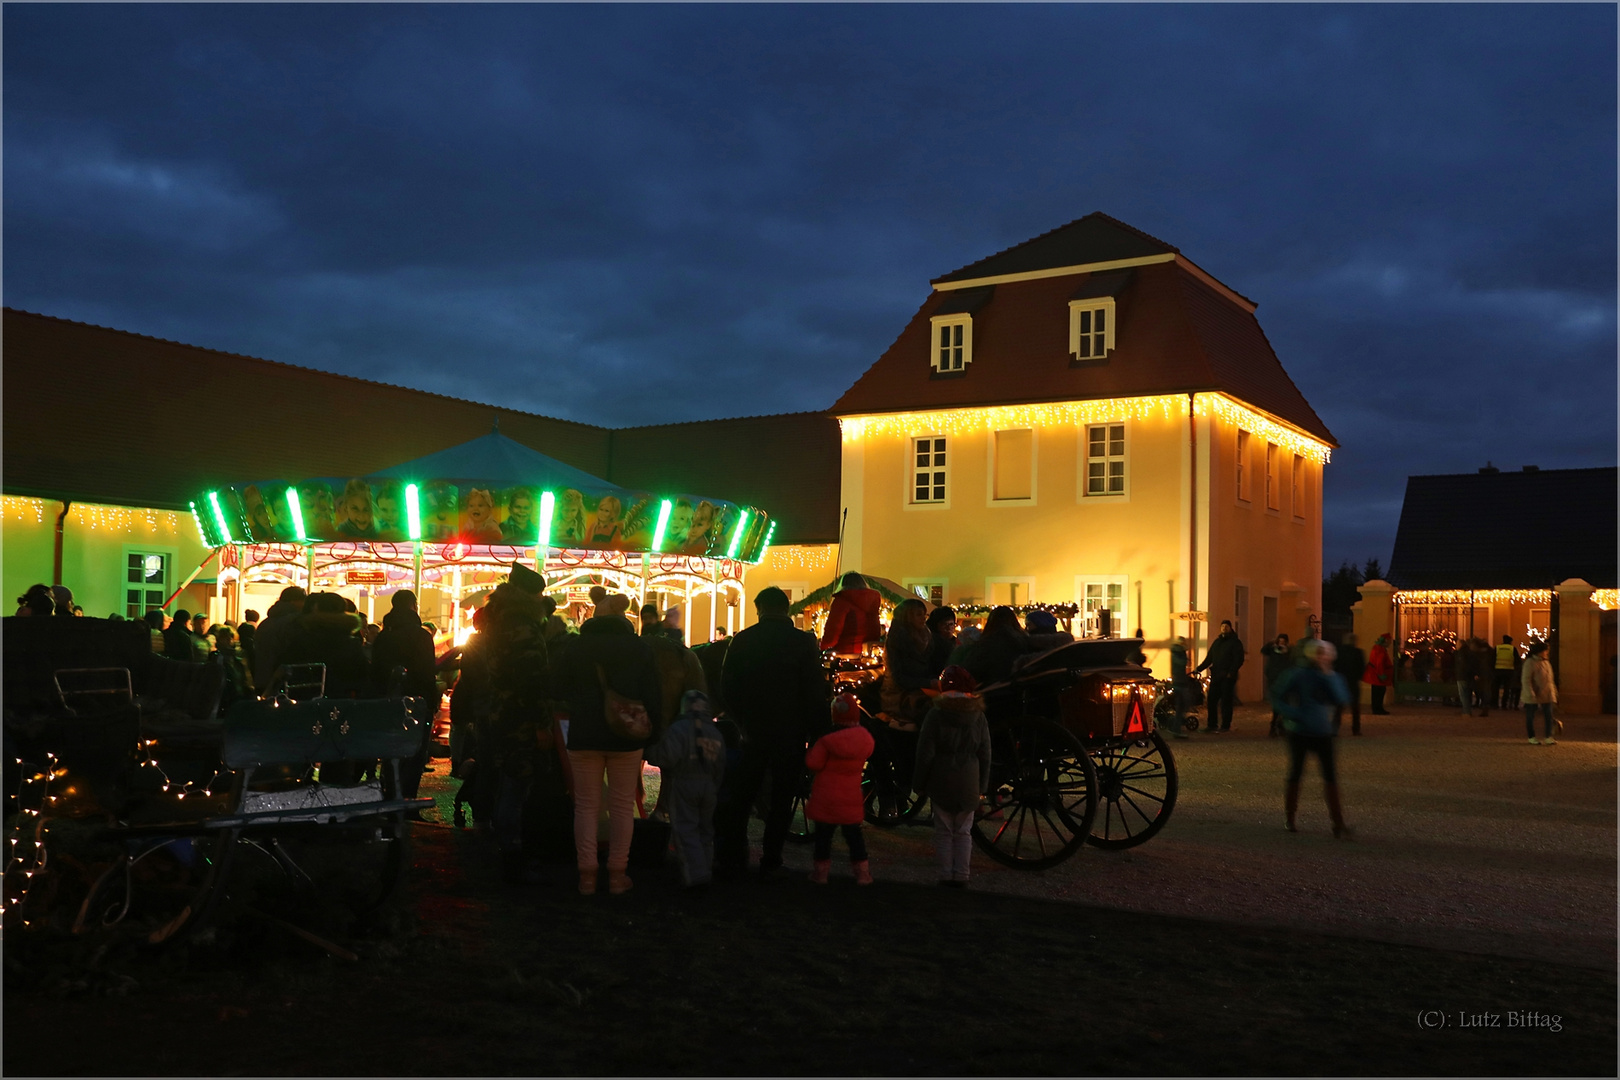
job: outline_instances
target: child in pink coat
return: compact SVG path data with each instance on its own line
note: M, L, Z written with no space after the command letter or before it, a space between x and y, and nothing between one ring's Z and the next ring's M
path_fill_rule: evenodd
M827 885L830 868L832 840L835 828L841 828L850 852L851 864L857 886L872 883L862 828L864 808L861 786L863 765L874 750L874 737L860 724L860 710L854 695L846 693L835 698L832 707L833 731L818 740L806 754L806 765L815 774L810 798L806 804L805 815L816 823L814 835L814 868L809 878L813 883Z

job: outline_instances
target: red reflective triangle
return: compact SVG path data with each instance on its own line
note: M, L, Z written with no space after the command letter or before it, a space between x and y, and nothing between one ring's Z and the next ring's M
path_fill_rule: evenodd
M1126 733L1143 733L1145 728L1140 699L1133 692L1130 717Z

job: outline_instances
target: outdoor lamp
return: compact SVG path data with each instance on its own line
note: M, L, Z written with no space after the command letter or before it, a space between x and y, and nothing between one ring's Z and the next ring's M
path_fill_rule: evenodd
M665 534L667 525L673 509L673 501L666 499L661 502L659 514L652 542L652 548L656 551L661 549Z
M408 538L412 541L419 541L421 537L421 522L418 485L412 483L405 486L405 497L407 517L407 526Z

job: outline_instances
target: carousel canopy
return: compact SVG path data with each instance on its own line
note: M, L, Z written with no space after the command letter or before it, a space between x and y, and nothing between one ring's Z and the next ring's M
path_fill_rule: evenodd
M199 529L210 546L238 543L410 542L642 552L759 561L775 527L763 511L724 500L681 493L648 492L618 487L496 432L372 474L262 480L208 490L192 501Z

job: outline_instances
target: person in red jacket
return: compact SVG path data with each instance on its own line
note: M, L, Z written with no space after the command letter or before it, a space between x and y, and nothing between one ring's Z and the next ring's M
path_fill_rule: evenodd
M858 572L845 573L841 581L842 589L833 596L820 644L822 650L832 650L839 655L855 655L861 653L864 643L879 641L882 636L880 616L881 596L876 590L868 587L865 580Z
M805 815L816 823L814 835L814 867L809 879L816 884L827 885L830 868L832 840L835 828L841 828L848 847L856 885L872 884L862 826L864 811L861 783L863 765L874 749L874 737L860 724L860 710L854 694L844 693L835 698L832 707L833 731L817 740L806 755L806 766L815 774L810 798L805 807Z
M1384 707L1384 701L1387 690L1394 680L1394 670L1390 652L1390 638L1386 635L1379 635L1369 655L1369 659L1362 679L1371 686L1371 712L1375 715L1390 715Z

